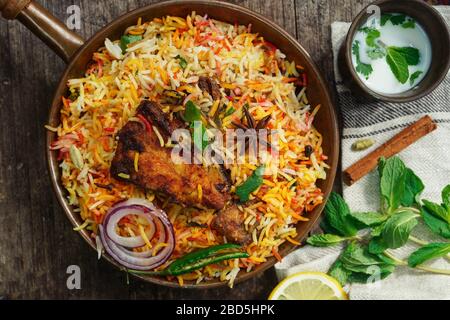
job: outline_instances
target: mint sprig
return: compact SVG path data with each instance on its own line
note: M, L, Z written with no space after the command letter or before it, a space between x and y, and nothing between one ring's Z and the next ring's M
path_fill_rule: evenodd
M443 274L450 274L450 270L439 270L422 265L427 261L441 257L447 257L450 252L450 242L427 243L410 235L421 217L432 232L447 239L450 237L450 185L444 188L442 192L442 205L425 200L420 201L419 197L424 188L423 181L396 156L389 159L380 158L378 170L380 177L380 190L382 198L382 204L379 212L352 212L342 197L337 194L332 193L325 207L325 214L321 225L324 230L325 234L311 236L307 241L310 245L320 247L344 244L344 251L327 272L343 285L348 282L367 282L382 279L394 272L397 266L407 266L429 272ZM418 250L412 253L407 261L396 258L389 250L404 246L409 240L421 246ZM367 228L369 232L361 231Z

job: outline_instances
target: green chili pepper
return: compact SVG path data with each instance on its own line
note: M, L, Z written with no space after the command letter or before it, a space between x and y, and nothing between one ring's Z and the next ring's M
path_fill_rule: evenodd
M231 107L225 111L224 117L226 117L232 115L236 110L235 111L234 107Z
M171 266L177 267L189 263L194 262L198 260L211 257L224 251L235 250L242 248L240 245L229 243L214 246L192 252L175 261Z
M222 244L193 252L186 255L172 263L169 267L164 270L155 272L145 272L134 270L128 270L132 273L144 275L155 275L166 276L168 275L175 276L188 273L202 268L205 266L226 260L240 258L246 258L250 256L247 253L242 251L237 251L242 247L235 244Z
M187 101L185 108L185 111L183 117L185 121L189 122L200 121L201 119L201 112L198 108L191 100Z
M220 262L226 260L240 258L247 258L250 256L245 252L236 252L232 253L228 253L200 260L195 263L188 265L175 269L168 269L165 274L163 270L163 275L171 275L175 276L188 273L202 268L208 265Z
M245 202L249 200L249 196L252 192L256 190L263 184L263 180L262 176L263 176L265 168L264 166L259 166L252 174L243 184L239 185L236 189L236 194L240 199L241 202Z

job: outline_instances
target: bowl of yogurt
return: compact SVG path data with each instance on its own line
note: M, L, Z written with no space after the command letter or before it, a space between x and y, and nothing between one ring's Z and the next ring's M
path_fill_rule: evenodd
M421 1L411 0L381 0L373 3L366 8L356 17L351 26L346 39L340 51L339 64L343 78L354 92L383 101L394 102L406 102L418 99L430 93L439 85L446 75L450 66L450 35L448 26L442 16L431 6Z

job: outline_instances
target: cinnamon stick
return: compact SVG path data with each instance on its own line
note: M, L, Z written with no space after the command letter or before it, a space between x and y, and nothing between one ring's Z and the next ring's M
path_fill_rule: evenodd
M398 153L437 128L436 123L428 116L421 117L421 119L404 129L388 141L366 156L345 170L343 174L343 178L345 183L350 186L370 172L377 166L378 160L382 157L388 158Z

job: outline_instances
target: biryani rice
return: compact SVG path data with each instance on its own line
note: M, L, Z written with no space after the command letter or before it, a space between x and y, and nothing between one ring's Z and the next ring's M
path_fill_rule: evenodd
M320 106L309 106L306 94L306 76L302 67L285 60L285 55L257 34L251 32L251 26L232 25L197 15L193 13L185 18L168 16L147 22L138 21L137 25L128 28L124 34L141 35L143 39L129 45L124 55L117 41L106 39L105 46L93 54L93 60L84 77L67 81L70 97L62 97L61 124L56 128L48 127L49 130L57 132L58 138L51 146L58 153L62 173L61 180L68 192L67 198L70 205L78 208L82 219L86 222L78 230L85 228L96 238L97 228L110 207L120 200L136 197L159 200L174 226L177 245L171 259L162 268L175 259L199 248L204 248L227 241L222 237L217 235L210 227L215 211L187 208L171 203L165 197L113 179L110 175L109 169L117 142L114 135L129 121L135 119L135 110L144 97L157 100L166 89L185 93L184 103L191 100L207 114L214 116L221 104L228 110L237 110L222 119L223 129L233 128L232 121L240 121L244 104L248 104L250 112L257 121L268 115L272 115L268 128L282 130L278 145L278 158L274 160L269 153L265 164L272 174L264 176L263 185L251 195L252 204L245 208L240 207L245 216L245 228L252 231L253 242L245 248L250 258L225 261L176 278L182 286L185 280L199 282L214 278L229 282L231 286L239 272L248 272L274 255L279 260L278 247L287 241L297 245L295 224L308 220L302 215L323 202L323 194L316 184L317 179L326 179L327 159L322 150L322 137L312 124ZM202 92L196 83L202 75L216 78L229 95L214 103L209 95ZM230 164L232 192L251 175L256 166L248 164ZM162 146L170 147L170 141L166 143L154 126L152 131L159 136ZM296 93L295 81L303 79L303 89ZM310 157L305 156L306 145L312 146L313 151ZM164 111L173 112L184 110L184 105L172 110L167 106ZM187 62L185 68L181 68L179 56Z

